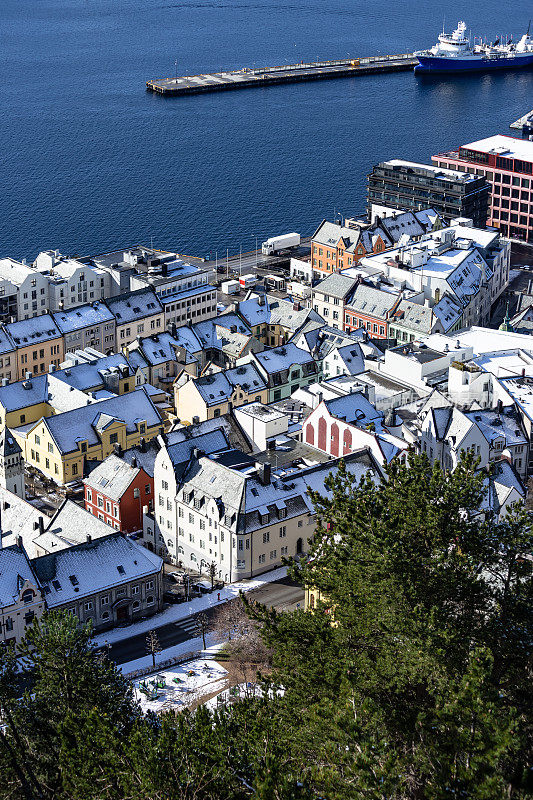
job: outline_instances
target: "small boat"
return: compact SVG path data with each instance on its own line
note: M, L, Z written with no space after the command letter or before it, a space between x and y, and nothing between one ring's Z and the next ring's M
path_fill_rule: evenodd
M415 73L419 74L442 73L447 72L466 73L474 71L490 71L498 69L516 69L533 66L533 40L529 37L530 24L526 32L516 44L510 39L503 43L498 39L489 44L482 41L472 44L464 21L460 21L454 31L450 35L443 31L438 37L438 41L431 49L415 52L418 63L415 67Z

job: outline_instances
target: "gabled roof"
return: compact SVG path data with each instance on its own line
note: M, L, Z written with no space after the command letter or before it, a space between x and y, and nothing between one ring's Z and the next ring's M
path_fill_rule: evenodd
M93 326L114 321L115 317L103 302L95 302L93 303L79 306L65 311L53 312L52 316L58 328L63 334Z
M14 544L13 546L0 549L0 609L7 607L18 601L21 589L25 581L29 581L37 587L39 586L38 580L24 551Z
M21 448L9 429L10 428L4 428L0 433L0 454L5 457L16 455L22 452Z
M393 293L363 284L359 284L355 290L351 298L348 306L350 310L382 320L388 319L390 313L397 303L402 294L397 291Z
M150 288L146 288L120 295L116 297L106 299L105 303L115 318L117 325L140 321L143 317L152 316L163 312L162 306L155 292Z
M31 565L43 586L47 605L52 608L71 602L77 601L86 596L121 585L126 582L142 578L159 572L163 562L161 558L142 546L118 533L112 533L107 536L34 559Z
M78 441L87 440L89 446L97 444L99 440L95 424L101 417L102 425L108 416L107 424L114 419L123 420L126 424L126 431L130 433L136 430L136 423L144 420L149 428L161 424L161 418L155 406L143 387L121 396L99 401L90 405L47 418L42 421L62 453L71 452L78 448Z
M87 478L84 479L85 486L92 488L107 497L113 500L119 501L122 497L132 482L140 472L140 468L132 466L125 461L114 454L111 454L102 462L95 467Z
M18 348L34 345L46 341L57 338L61 338L62 335L53 318L48 312L39 316L28 319L6 324L5 326L6 330L13 341Z
M313 289L313 293L317 292L337 298L344 299L353 291L357 284L357 279L346 276L339 273L335 273L330 275L323 280Z

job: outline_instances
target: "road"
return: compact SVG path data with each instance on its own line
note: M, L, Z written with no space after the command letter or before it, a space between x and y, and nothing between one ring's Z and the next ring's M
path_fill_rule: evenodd
M283 578L278 581L267 583L262 586L247 593L247 597L266 605L274 607L280 610L293 610L299 602L303 608L304 590L288 578ZM196 615L192 615L177 622L169 623L155 628L160 645L164 649L181 643L200 635L197 631L196 624ZM124 640L112 644L109 649L109 657L118 664L136 659L146 655L146 633L134 635L132 626L132 636ZM208 616L213 613L212 609L205 612Z

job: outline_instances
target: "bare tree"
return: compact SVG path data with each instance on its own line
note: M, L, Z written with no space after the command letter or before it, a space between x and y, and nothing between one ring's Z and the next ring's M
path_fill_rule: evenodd
M162 649L160 644L155 630L151 630L148 634L146 638L146 652L152 656L153 664L154 669L156 665L156 655L161 652Z
M210 627L210 623L209 618L205 612L202 612L197 615L196 620L195 632L202 636L203 645L203 649L206 650L206 634Z
M241 598L236 598L217 607L211 618L210 629L220 642L230 641L243 635L251 624L251 621L247 615L243 604Z

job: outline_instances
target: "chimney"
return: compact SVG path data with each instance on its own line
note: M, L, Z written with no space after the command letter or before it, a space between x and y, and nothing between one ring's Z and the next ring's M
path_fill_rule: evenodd
M265 486L270 484L271 476L271 465L268 463L261 463L257 462L256 465L257 473L261 483Z
M87 533L86 536L86 542L88 543L92 542L92 538L91 534Z
M122 448L120 444L118 442L114 444L114 452L119 458L122 454Z
M521 373L521 375L524 379L526 371L525 368L522 368Z
M32 376L32 372L30 371L26 371L26 380L31 380Z
M21 537L20 535L16 537L16 544L19 549L23 549L23 542L22 535Z
M205 455L204 451L200 449L195 447L192 451L192 455L194 459L199 460L199 458Z
M498 399L497 404L497 411L498 415L502 414L503 408L503 403L501 399Z
M39 535L45 534L44 533L44 518L41 516L39 516L38 521Z
M144 437L141 437L139 443L139 448L141 451L142 452L146 452L146 441Z
M133 456L131 461L131 465L133 468L137 468L138 464L137 462L137 458L134 456Z
M50 362L48 370L50 374L51 373L55 372L56 367L54 363L51 363Z

